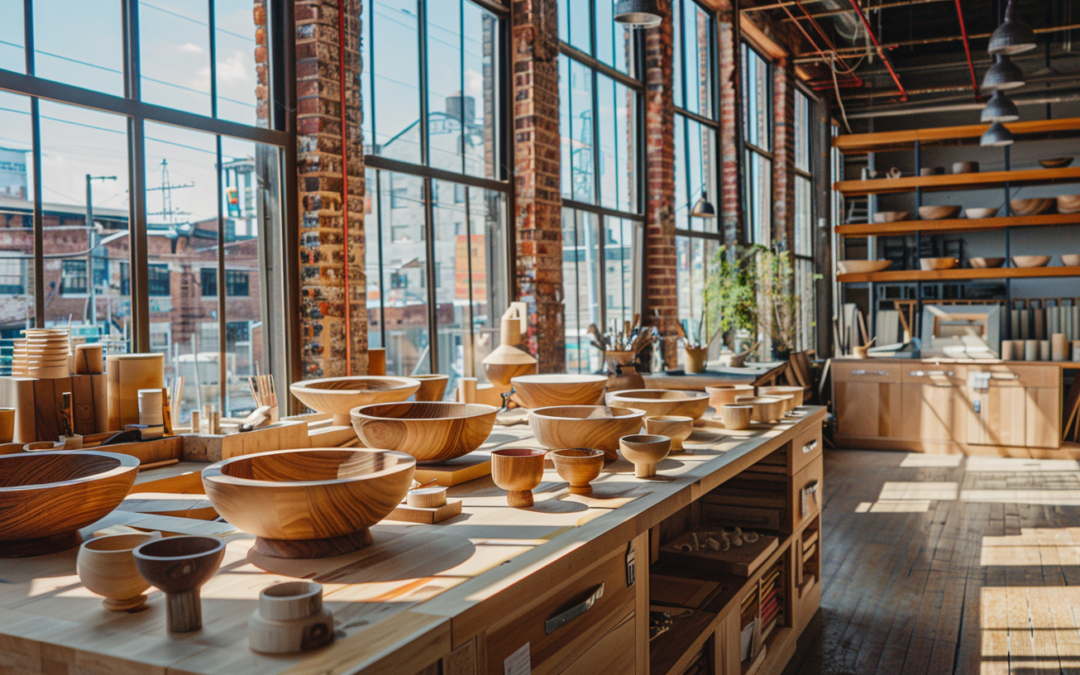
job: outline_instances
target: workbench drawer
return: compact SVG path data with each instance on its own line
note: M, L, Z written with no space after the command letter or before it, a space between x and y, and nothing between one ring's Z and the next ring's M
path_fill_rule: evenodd
M521 612L490 630L486 636L486 672L492 675L503 675L505 660L527 644L532 674L563 672L607 636L607 643L614 639L608 635L634 612L636 585L627 587L626 549L620 548L589 569L557 587L536 602L530 593L541 594L545 588L522 589Z
M835 382L862 382L897 383L901 382L901 370L909 365L893 361L887 362L880 362L873 359L851 361L833 361L832 370L832 376Z
M820 456L813 460L789 480L789 499L788 503L791 526L791 532L797 530L804 521L820 513L822 494L823 462Z
M823 445L822 440L822 428L820 424L815 424L813 428L802 433L793 440L788 451L788 468L790 475L796 475L809 464L822 456Z
M968 365L968 373L973 373L990 372L990 387L1058 388L1061 384L1061 370L1058 366L1016 365Z
M967 370L965 366L960 366L953 364L941 364L923 363L915 361L901 369L901 376L903 384L919 384L939 386L961 386L965 383Z

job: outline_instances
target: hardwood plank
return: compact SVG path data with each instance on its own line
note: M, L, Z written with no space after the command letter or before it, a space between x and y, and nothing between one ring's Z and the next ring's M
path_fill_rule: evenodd
M989 128L988 124L967 125L857 134L846 134L833 137L832 146L844 153L860 153L876 151L908 149L913 148L916 140L923 144L954 144L979 138ZM1044 134L1080 131L1080 118L1060 118L1051 120L1037 120L1009 123L1009 129L1015 135L1043 133Z
M1080 267L1055 266L1051 267L1017 268L1011 267L985 269L959 268L940 270L897 270L868 273L848 274L838 274L837 279L840 283L871 282L957 281L964 280L1019 278L1047 278L1080 276Z
M1009 227L1043 227L1061 225L1070 225L1080 223L1080 214L1047 214L1031 216L1000 216L991 218L896 221L888 223L853 223L834 226L834 233L849 237L870 236L894 236L912 234L922 232L948 233L1002 229Z

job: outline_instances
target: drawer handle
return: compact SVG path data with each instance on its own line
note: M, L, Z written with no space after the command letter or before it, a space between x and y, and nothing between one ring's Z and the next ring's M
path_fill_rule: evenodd
M603 596L604 588L604 584L600 584L592 594L585 600L579 604L574 606L559 614L548 619L545 624L546 634L550 634L585 613L593 607L597 600Z
M801 495L801 510L804 517L810 513L811 509L811 501L816 508L818 504L817 494L819 489L819 482L816 481L802 488Z
M808 454L812 452L817 448L818 444L818 440L814 439L802 447L802 451L804 454Z
M991 373L991 379L1000 380L1016 380L1020 379L1020 374L1016 373L1010 373L1006 374L998 373Z
M888 376L890 372L886 371L869 371L859 369L861 370L854 370L850 373L855 376L869 375L876 376Z
M916 371L909 371L909 375L915 377L924 377L928 376L935 377L945 376L950 377L954 376L954 371L925 371L920 370Z

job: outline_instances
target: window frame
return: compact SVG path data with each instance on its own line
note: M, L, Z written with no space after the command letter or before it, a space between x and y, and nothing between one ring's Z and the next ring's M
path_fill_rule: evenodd
M801 83L797 83L794 92L795 99L794 114L798 115L798 101L801 96L806 100L806 115L802 126L806 137L805 142L807 169L799 168L798 158L793 162L794 184L804 181L809 192L809 209L807 217L809 253L799 253L799 233L795 231L791 249L793 265L793 278L798 293L799 276L798 269L799 261L803 261L811 270L811 287L815 295L810 298L802 298L805 314L807 305L814 324L818 321L816 284L813 277L816 272L815 266L816 240L815 233L818 199L813 173L815 148L818 144L818 134L814 133L813 123L815 106L821 102L803 87ZM817 337L814 325L802 327L804 335L798 335L796 341L806 339L805 348L815 348ZM799 144L797 133L799 126L793 121L792 127L795 132L794 145L797 150ZM794 206L797 212L798 203ZM795 222L796 228L798 221L796 217Z
M767 241L758 241L755 236L756 232L752 219L751 201L754 191L749 179L741 180L744 221L746 225L746 238L749 242L768 246L772 244L772 236L775 223L775 211L772 200L775 189L771 173L775 168L775 136L773 70L775 66L774 61L751 42L744 39L740 46L740 81L743 88L742 109L738 111L743 122L740 143L742 147L743 171L744 176L750 163L751 153L768 162L769 169L770 197L767 201L768 208ZM771 149L766 149L749 141L747 131L750 122L748 98L745 94L749 91L748 64L750 55L755 55L765 64L768 93L766 97L768 127L766 135Z

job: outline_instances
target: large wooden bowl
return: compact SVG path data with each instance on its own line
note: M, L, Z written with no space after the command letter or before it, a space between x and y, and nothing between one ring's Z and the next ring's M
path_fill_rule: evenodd
M963 207L959 205L949 205L947 206L923 206L919 207L918 212L921 219L926 220L939 220L956 218L960 213Z
M651 389L636 389L616 392L608 396L608 404L642 410L649 416L686 416L696 420L706 413L709 403L709 393L694 391Z
M885 270L892 265L892 260L846 260L837 262L841 274L871 273Z
M1054 208L1056 200L1052 198L1030 198L1026 199L1016 199L1010 200L1010 213L1014 216L1029 216L1050 213Z
M602 450L609 461L618 458L619 439L623 436L637 433L642 428L646 414L644 410L621 407L597 406L557 406L530 410L529 423L532 432L539 444L549 449L570 448L586 448Z
M997 268L1002 267L1006 259L1002 257L976 257L968 259L972 268L980 269Z
M606 375L543 374L513 377L511 383L515 391L515 400L527 409L563 405L596 405L602 403L608 380Z
M1080 195L1077 195L1062 195L1056 198L1056 204L1058 212L1064 214L1073 214L1080 213Z
M333 414L333 424L347 427L350 423L350 411L356 407L373 404L403 401L409 398L421 385L420 381L411 378L376 376L355 376L304 381L290 385L290 391L308 407L319 412Z
M756 397L752 396L739 396L736 401L737 404L748 405L752 407L753 411L751 415L752 421L765 423L775 421L781 419L787 411L787 402L782 398L760 396Z
M400 452L331 448L296 449L240 456L211 465L202 471L203 487L218 513L230 524L257 537L254 550L266 556L282 558L319 558L351 552L372 542L369 527L383 519L404 499L411 485L416 463L413 457Z
M959 264L959 259L948 257L937 257L935 258L920 258L920 269L926 271L950 269L957 267Z
M911 216L911 211L882 211L873 214L873 222L877 224L882 224L901 221L909 220Z
M1022 268L1044 267L1048 265L1053 256L1039 255L1033 256L1013 256L1012 261L1015 267Z
M95 451L40 451L0 456L0 557L20 557L43 554L75 547L81 543L80 529L97 521L112 511L121 503L133 484L138 470L139 460L133 456Z
M759 396L772 397L781 397L788 396L792 397L792 401L791 410L804 404L805 389L800 386L762 386L757 388L757 392Z
M406 402L380 404L358 407L351 412L352 425L361 443L367 447L399 451L415 457L420 462L446 461L465 455L479 448L491 434L498 409L491 405L448 402Z

